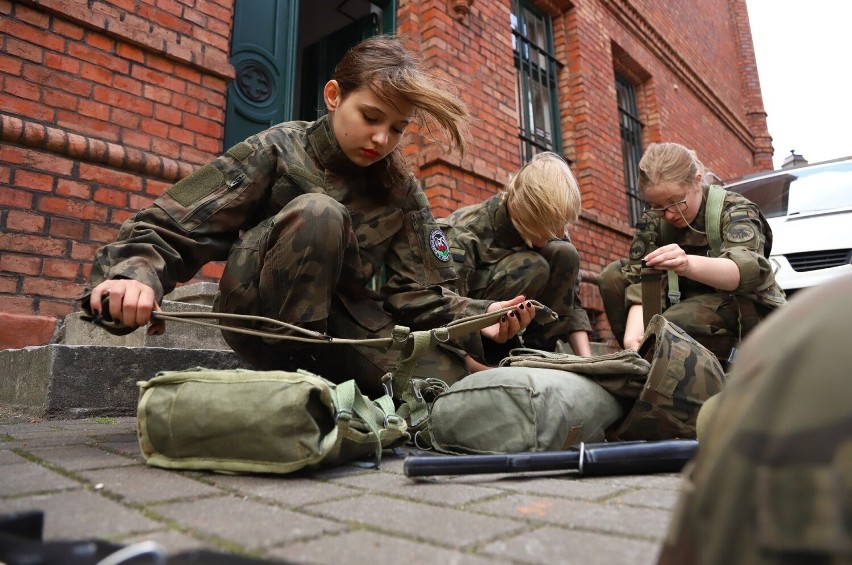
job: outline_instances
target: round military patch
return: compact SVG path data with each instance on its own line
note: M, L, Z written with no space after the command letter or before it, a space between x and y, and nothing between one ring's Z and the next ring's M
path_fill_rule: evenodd
M434 228L431 232L429 238L430 247L435 256L442 262L448 262L450 259L450 254L448 242L442 230L438 228Z
M735 243L744 243L753 240L756 236L755 228L749 223L742 222L734 224L727 229L725 236L728 241Z
M638 241L634 241L630 248L630 258L633 260L639 260L645 255L646 251L646 246L645 242L641 240L636 240Z

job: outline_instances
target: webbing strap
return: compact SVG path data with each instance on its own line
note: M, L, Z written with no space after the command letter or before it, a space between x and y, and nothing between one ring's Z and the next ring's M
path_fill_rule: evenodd
M661 287L663 272L657 269L646 267L641 269L640 276L642 295L643 323L643 327L647 328L652 317L657 314L661 314L663 309ZM673 273L673 271L668 271L668 273Z
M679 279L677 274L671 270L667 270L667 293L670 305L677 304L680 300L681 294L679 290ZM666 245L674 241L674 228L668 221L661 220L660 225L662 244ZM643 315L646 320L651 319ZM647 320L644 326L647 327Z
M335 388L337 396L337 406L338 410L337 419L338 423L345 422L345 427L347 427L352 415L357 415L367 426L374 435L376 440L376 464L380 462L382 448L381 443L379 427L375 421L369 406L357 387L354 380L350 380L337 385Z
M726 193L725 189L717 185L713 185L709 188L705 213L705 226L706 234L710 248L711 257L718 257L721 251L722 242L721 237L721 216Z

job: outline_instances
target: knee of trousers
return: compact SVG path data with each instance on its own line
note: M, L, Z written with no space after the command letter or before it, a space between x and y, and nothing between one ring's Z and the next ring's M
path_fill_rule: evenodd
M569 271L578 271L580 264L580 257L577 249L570 241L556 240L547 243L540 253L551 266L554 271L562 272Z
M627 259L621 259L613 262L606 266L601 272L599 276L598 285L602 296L609 297L616 297L620 296L623 299L627 287L622 268L627 263Z
M493 271L495 281L502 279L503 285L506 289L510 289L515 295L524 294L531 298L535 298L542 290L550 277L550 266L545 258L533 251L523 251L514 253L497 263Z
M294 253L301 253L311 248L323 249L330 253L342 250L347 244L348 234L351 230L351 218L345 206L327 195L310 193L296 197L274 216L267 242L269 248L281 244L288 246Z

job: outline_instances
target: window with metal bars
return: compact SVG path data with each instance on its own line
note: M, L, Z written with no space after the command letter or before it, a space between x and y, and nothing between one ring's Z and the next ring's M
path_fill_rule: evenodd
M638 107L635 86L616 73L616 87L624 170L625 189L627 198L629 223L633 225L637 222L644 209L644 203L639 191L638 183L639 163L643 154L642 143L642 124L638 116Z
M522 161L527 162L536 154L542 151L552 151L561 154L561 142L559 133L557 79L557 70L561 66L553 54L552 31L550 17L540 13L527 3L520 0L512 0L511 27L515 66L517 70L516 99L519 115L519 139Z

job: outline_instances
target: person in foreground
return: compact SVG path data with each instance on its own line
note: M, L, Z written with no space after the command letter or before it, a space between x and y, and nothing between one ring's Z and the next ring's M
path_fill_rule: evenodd
M852 274L799 292L786 307L773 314L745 340L724 389L700 410L698 436L700 444L697 457L686 471L685 483L659 558L660 565L688 564L793 563L822 564L852 562L852 390L849 385L852 350L848 347L852 326Z
M509 179L504 191L481 203L461 208L439 222L445 228L452 257L459 275L455 289L462 295L477 299L497 300L518 295L537 300L553 309L560 319L556 322L544 325L534 321L525 329L522 338L525 347L554 351L558 340L566 341L576 355L591 356L589 337L591 325L579 297L579 253L570 240L567 229L578 220L581 206L581 197L579 187L567 163L554 152L541 152Z
M522 296L499 302L464 298L442 287L455 277L444 235L435 222L426 197L401 155L399 144L412 121L445 132L449 147L464 153L463 125L468 116L464 103L432 79L419 56L396 37L380 36L360 42L343 57L323 92L328 114L313 122L284 122L251 137L171 187L151 205L123 224L116 241L97 250L92 269L90 309L99 314L107 294L110 315L128 327L146 325L163 297L179 282L190 280L207 261L228 260L212 307L217 312L264 316L334 336L353 339L387 337L396 323L420 330L436 327L465 316L517 306L499 322L458 346L485 363L487 344L504 344L528 324L536 309ZM309 370L336 382L354 378L365 395L382 394L381 377L397 359L398 352L351 345L308 345L224 331L226 342L244 359L257 369ZM440 349L434 359L421 361L417 371L452 382L468 372L461 355ZM383 271L387 281L375 292L367 284ZM253 329L274 330L279 326L238 322ZM160 332L163 328L155 323L149 331Z
M769 313L786 303L784 292L776 283L768 258L772 239L771 229L757 206L740 195L724 191L720 212L707 214L710 190L720 190L705 183L706 171L695 152L677 143L656 143L648 147L639 164L639 189L648 206L636 225L636 232L630 247L629 258L614 262L601 271L599 285L606 314L616 338L625 349L637 349L644 334L643 311L640 272L643 266L675 274L663 286L672 292L672 281L679 286L680 300L670 293L664 305L663 316L682 329L716 355L724 366L737 344ZM711 237L719 238L718 249L714 250Z

